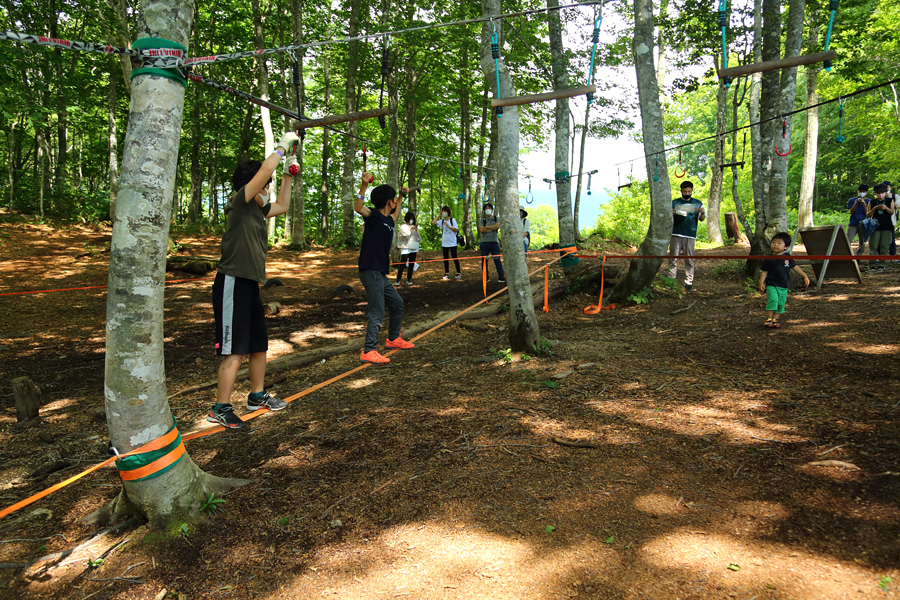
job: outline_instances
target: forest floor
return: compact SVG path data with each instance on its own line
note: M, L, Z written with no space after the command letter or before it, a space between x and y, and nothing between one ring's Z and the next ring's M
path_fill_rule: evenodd
M827 280L821 290L791 293L781 330L764 328L764 297L741 276L738 261L699 261L694 293L661 290L653 302L585 315L600 291L592 285L550 303L550 313L537 312L542 335L559 343L537 358L507 355L507 314L438 328L385 367L367 368L258 419L246 430L214 434L186 443L192 459L209 473L251 479L201 522L165 537L139 527L101 535L77 520L114 498L121 486L114 468L104 468L0 521L0 598L133 599L176 598L525 599L900 599L900 394L896 394L900 330L900 267L863 274L863 283ZM0 509L105 460L108 434L103 412L105 289L0 297L0 448ZM270 359L362 338L366 300L355 274L356 253L317 249L298 254L275 248L269 255L268 275L285 283L262 292L264 302L279 302L283 310L269 318ZM110 229L57 227L8 220L0 224L0 293L106 285ZM202 429L216 389L184 390L216 379L210 275L167 287L165 305L165 359L171 407L183 432ZM482 297L477 261L464 261L462 281L441 281L441 263L423 263L412 288L402 288L407 327L471 305ZM357 350L282 373L272 391L283 398L359 366ZM43 391L40 426L17 425L10 379L29 376ZM217 237L181 235L182 254L218 257ZM249 384L236 387L234 404L241 415ZM706 254L746 253L746 247L724 247ZM355 291L332 297L340 284L351 284ZM31 562L78 547L73 553Z

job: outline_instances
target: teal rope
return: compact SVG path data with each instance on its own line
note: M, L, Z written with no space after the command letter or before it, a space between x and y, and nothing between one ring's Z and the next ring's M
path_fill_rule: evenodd
M721 29L722 47L722 69L728 69L728 59L727 36L726 32L728 23L728 7L727 0L720 0L718 13L719 19L719 25ZM724 77L724 83L727 89L729 87L732 80L730 77Z
M839 3L839 0L831 0L829 7L830 9L830 18L826 36L825 49L826 53L829 49L833 26ZM825 70L830 73L832 65L832 60L825 60L824 63Z
M587 84L590 85L593 79L595 55L596 55L596 50L599 40L599 32L602 21L602 15L600 15L595 19L592 37L592 49ZM589 106L594 100L594 93L587 93L587 102Z
M500 97L499 63L499 43L495 25L492 18L491 20L493 31L491 37L492 56L495 63L496 85L496 93L495 97L499 99ZM503 112L503 107L497 107L497 116L502 118Z
M465 194L464 175L464 168L460 166L460 191L458 195L458 200L465 200L466 196Z

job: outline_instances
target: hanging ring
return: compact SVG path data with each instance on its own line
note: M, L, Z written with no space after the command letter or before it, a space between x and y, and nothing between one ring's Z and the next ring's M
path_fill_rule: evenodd
M785 153L780 152L776 143L775 150L776 154L783 157L785 156L789 156L791 154L792 148L792 143L789 147L788 151Z
M686 175L686 167L684 167L682 172L679 175L678 171L676 166L675 173L675 177L679 179L684 178Z

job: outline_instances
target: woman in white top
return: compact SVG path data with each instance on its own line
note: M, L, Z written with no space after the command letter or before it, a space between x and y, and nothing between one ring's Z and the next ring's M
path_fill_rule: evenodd
M520 205L520 217L522 224L523 238L524 248L525 252L528 252L530 245L530 224L527 219L527 212L524 207L525 206Z
M404 223L400 225L398 233L398 246L401 252L400 263L396 279L395 286L399 285L403 274L404 268L408 268L406 284L412 286L412 282L413 274L420 242L420 236L418 232L415 215L412 211L408 211L404 218Z
M439 225L442 229L442 237L441 241L443 254L445 275L442 280L450 280L449 269L449 259L451 255L454 260L456 269L456 279L460 281L461 277L460 261L457 258L457 241L458 225L455 219L452 218L451 210L447 205L441 208L441 215L433 221L433 225Z

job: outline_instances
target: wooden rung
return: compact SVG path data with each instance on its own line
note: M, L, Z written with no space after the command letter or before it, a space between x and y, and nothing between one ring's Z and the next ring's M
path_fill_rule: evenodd
M745 163L744 161L739 161L737 162L727 163L720 165L720 167L723 171L725 168L734 167L739 167L743 170Z
M491 100L491 107L498 107L513 106L571 97L596 92L596 85L590 85L576 88L572 88L539 94L504 98L495 98Z
M836 52L832 50L827 52L822 52L794 57L775 60L723 69L717 69L718 78L735 77L755 73L794 67L822 62L826 60L834 60L838 57Z
M387 106L382 108L374 109L360 112L341 115L334 115L317 119L313 119L301 121L292 121L292 127L294 130L328 126L348 122L356 121L384 116L390 114L390 110Z

